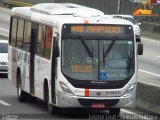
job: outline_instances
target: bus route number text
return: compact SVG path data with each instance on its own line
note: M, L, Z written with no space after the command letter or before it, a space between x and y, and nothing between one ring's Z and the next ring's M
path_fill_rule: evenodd
M71 33L111 33L109 34L114 33L123 33L124 32L122 28L121 30L121 27L117 26L71 26Z

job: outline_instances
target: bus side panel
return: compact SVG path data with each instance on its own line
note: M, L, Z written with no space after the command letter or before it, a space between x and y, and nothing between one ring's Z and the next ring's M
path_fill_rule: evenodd
M29 66L30 54L26 52L16 48L12 48L10 49L9 47L9 57L10 55L9 62L10 60L9 65L10 69L9 72L10 70L9 77L11 78L9 78L16 86L17 84L17 80L18 68L21 76L22 91L23 90L27 92L29 92L29 87L30 89L29 82Z
M34 74L35 80L35 94L38 98L43 99L44 97L43 93L44 87L44 80L46 79L48 82L48 87L50 86L51 74L51 64L50 60L48 60L42 57L40 57L36 55L35 56L35 72L34 70L35 76ZM49 95L51 93L49 90ZM49 89L50 91L50 88L48 88Z

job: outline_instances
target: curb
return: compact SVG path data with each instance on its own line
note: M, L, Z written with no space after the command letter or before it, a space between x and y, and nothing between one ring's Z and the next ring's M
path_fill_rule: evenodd
M141 108L145 110L149 111L153 113L160 114L160 101L159 103L160 97L160 87L152 85L146 83L138 82L137 85L137 96L136 103L136 107Z
M144 23L140 26L142 32L141 33L142 35L155 38L158 38L159 41L160 37L160 25L158 24Z

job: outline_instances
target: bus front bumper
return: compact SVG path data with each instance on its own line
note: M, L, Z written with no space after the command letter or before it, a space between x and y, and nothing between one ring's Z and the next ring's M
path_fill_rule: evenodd
M74 108L79 107L77 108L81 107L92 108L92 105L95 104L103 104L105 105L105 109L110 108L131 108L135 107L136 93L135 91L134 91L131 96L125 97L86 97L74 96L70 96L63 94L65 93L59 92L58 91L57 97L57 101L56 106L62 108L60 107L65 108Z

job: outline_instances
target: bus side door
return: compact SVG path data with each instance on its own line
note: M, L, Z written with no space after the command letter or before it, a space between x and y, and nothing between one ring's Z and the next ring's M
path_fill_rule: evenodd
M35 51L35 47L38 36L38 23L36 23L32 22L31 29L31 39L30 54L30 92L31 94L35 94L35 90L34 85L35 84L34 81L34 61Z

